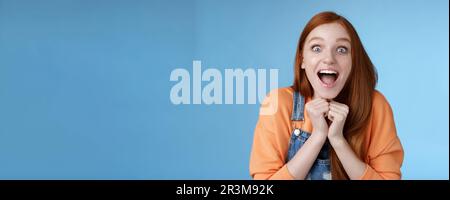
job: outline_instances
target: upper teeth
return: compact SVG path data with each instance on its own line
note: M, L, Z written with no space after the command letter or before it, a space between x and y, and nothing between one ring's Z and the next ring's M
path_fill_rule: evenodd
M321 70L318 72L322 73L331 74L337 74L337 72L336 71L328 70Z

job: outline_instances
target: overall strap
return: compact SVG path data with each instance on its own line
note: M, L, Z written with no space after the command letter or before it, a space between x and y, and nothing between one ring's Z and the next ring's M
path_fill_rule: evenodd
M304 119L304 103L305 99L304 98L298 91L294 91L293 100L293 110L291 120L294 121L303 121Z

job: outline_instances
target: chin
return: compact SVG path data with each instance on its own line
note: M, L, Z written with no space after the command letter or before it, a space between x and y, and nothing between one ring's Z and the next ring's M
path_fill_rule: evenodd
M317 96L321 98L331 100L337 97L342 89L343 88L337 87L338 88L329 89L323 88L323 87L319 85L317 89L314 87L313 86L314 92L315 93L317 93Z
M318 95L320 98L332 100L332 99L336 98L339 93L333 92L318 92Z

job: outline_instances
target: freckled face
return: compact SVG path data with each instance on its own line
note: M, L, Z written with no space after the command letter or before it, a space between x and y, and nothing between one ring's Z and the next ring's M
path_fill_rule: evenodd
M306 70L306 75L314 90L314 98L334 99L340 92L343 88L349 76L352 66L350 37L342 25L335 23L331 23L318 26L311 31L307 37L303 47L303 62L301 68Z

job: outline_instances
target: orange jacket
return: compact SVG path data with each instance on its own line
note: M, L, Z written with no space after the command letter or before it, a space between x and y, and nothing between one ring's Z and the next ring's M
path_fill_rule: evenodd
M286 162L289 145L289 140L294 127L296 128L300 127L299 122L304 131L312 133L312 124L305 110L304 114L305 118L304 121L292 122L290 118L291 116L293 101L293 89L289 88L282 88L272 91L263 102L263 104L278 105L276 112L270 115L263 115L260 109L260 115L254 133L254 138L251 152L249 170L253 179L294 179L287 168ZM365 133L367 155L365 160L366 168L364 173L359 179L401 179L401 173L400 169L404 158L403 148L397 135L392 111L389 104L383 95L376 90L373 96L373 102L371 114L369 121L369 127ZM305 103L311 99L306 98ZM278 95L273 95L275 91Z

